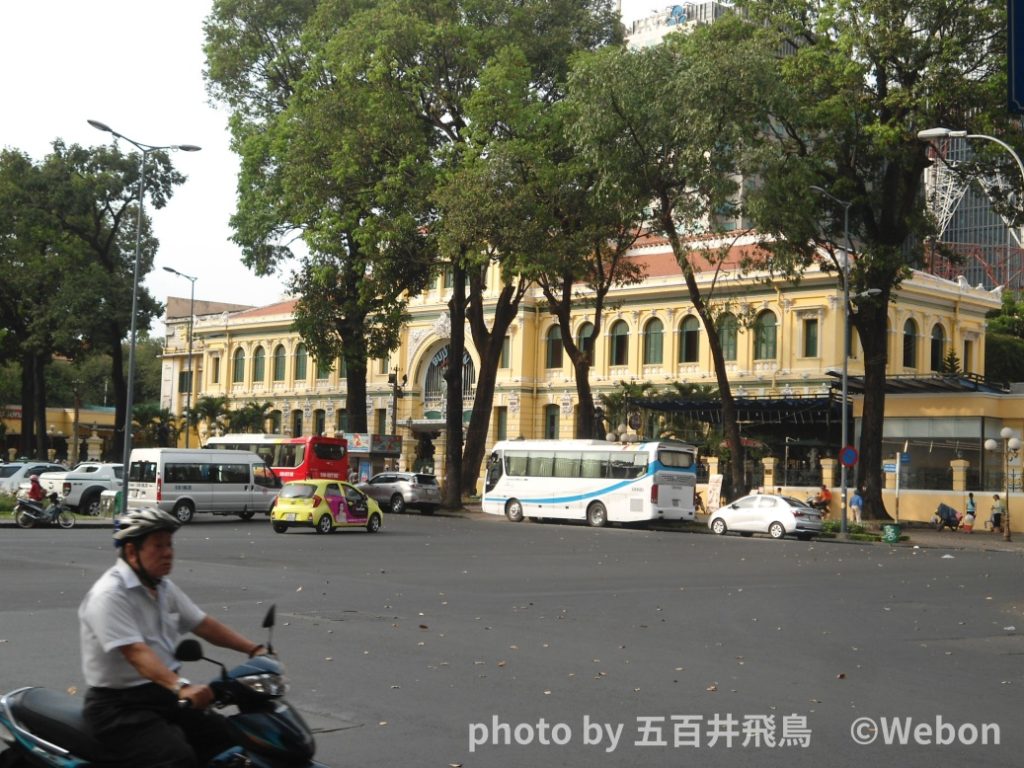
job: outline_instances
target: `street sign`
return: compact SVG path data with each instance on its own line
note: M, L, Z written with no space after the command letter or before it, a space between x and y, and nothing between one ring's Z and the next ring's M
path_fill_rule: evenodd
M854 446L847 446L840 451L839 456L840 463L844 466L848 468L857 464L859 454Z
M892 463L883 463L883 472L888 473L896 473L896 465L893 461Z

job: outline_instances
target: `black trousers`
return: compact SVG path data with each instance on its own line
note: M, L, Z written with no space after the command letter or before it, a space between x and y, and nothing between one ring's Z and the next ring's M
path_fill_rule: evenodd
M93 733L118 759L117 765L126 768L203 768L214 756L234 745L230 731L224 719L215 714L179 707L175 695L155 682L142 685L125 689L91 688L86 693L83 714Z

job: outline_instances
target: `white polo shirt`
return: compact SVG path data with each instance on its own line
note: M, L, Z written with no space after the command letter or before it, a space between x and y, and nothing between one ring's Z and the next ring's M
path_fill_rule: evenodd
M207 616L184 593L166 577L162 579L154 597L126 562L120 559L99 578L86 595L79 607L80 635L83 674L87 685L96 687L128 688L149 682L130 664L119 649L128 644L143 642L153 649L169 668L176 670L181 665L174 657L174 650L182 636L193 630Z

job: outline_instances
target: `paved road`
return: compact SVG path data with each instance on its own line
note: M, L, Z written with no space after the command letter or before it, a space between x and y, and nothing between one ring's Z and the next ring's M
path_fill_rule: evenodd
M277 603L280 621L274 639L293 679L290 696L319 731L320 758L328 765L517 768L521 766L677 766L698 761L709 766L860 766L867 760L902 766L1014 766L1024 744L1020 720L1022 606L1020 553L949 547L967 536L947 533L916 547L785 541L565 525L514 524L480 516L427 518L389 515L384 533L275 534L261 521L201 520L178 533L176 580L214 614L254 633L267 604ZM66 689L79 687L75 609L87 585L113 557L108 530L84 525L70 531L0 529L0 689L31 683ZM854 744L850 727L864 718L898 717L936 732L931 740L970 739L973 725L998 725L1000 745L887 746Z

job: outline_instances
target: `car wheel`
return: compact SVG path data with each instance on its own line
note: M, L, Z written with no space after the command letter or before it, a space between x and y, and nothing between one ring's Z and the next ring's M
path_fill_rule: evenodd
M372 514L369 518L366 525L366 530L370 533L376 533L380 531L382 523L380 514Z
M775 539L780 539L784 537L786 532L784 526L779 522L774 522L768 527L768 532L771 537Z
M315 529L318 534L329 534L333 529L333 522L329 514L323 514L317 521Z
M508 520L512 522L521 522L524 518L524 514L521 502L517 499L510 499L506 504L505 513Z
M286 532L289 526L286 524L278 522L274 522L272 525L273 531L276 533L282 534Z
M100 508L100 497L98 493L92 493L83 498L78 508L80 514L92 516L98 516Z
M246 510L239 513L238 516L241 520L246 521L250 520L254 515L254 510Z
M404 497L400 494L394 494L390 500L390 509L392 513L400 514L406 511L406 503Z
M607 512L605 506L599 502L595 502L587 509L587 524L593 527L603 527L607 522Z
M423 506L420 510L421 515L433 515L436 510L435 506L430 505L428 506Z
M189 523L192 519L194 515L194 508L190 501L181 501L173 508L173 515L180 523L185 524Z
M720 518L717 518L711 522L711 528L712 532L718 535L724 535L727 531L727 527L725 521Z

